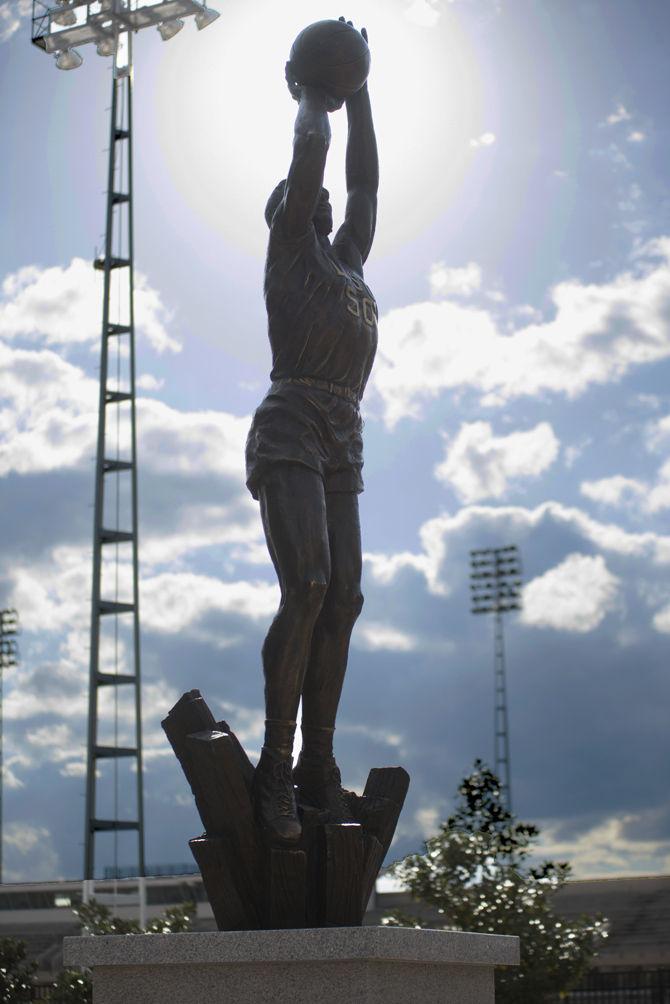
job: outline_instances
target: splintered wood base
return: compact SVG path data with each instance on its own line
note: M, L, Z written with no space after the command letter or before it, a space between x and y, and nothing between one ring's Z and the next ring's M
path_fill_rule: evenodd
M349 926L360 925L379 870L390 845L409 785L409 776L402 767L378 768L370 772L363 796L351 796L352 823L330 823L328 813L311 806L299 806L302 830L300 841L289 848L270 843L255 819L252 798L253 766L226 721L216 722L198 689L184 694L161 723L192 790L206 833L189 841L220 931Z

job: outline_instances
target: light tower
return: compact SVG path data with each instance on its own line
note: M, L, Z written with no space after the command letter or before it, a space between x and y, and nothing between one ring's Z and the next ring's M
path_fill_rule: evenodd
M98 55L113 58L104 256L96 259L93 266L104 274L95 489L90 649L84 877L89 882L95 879L96 836L111 834L115 874L118 870L119 836L128 830L137 834L137 874L145 875L141 716L141 704L135 368L133 202L132 33L155 26L165 42L184 27L184 18L193 15L198 30L212 23L220 14L195 0L165 0L141 5L135 0L54 0L33 0L33 43L54 56L58 69L75 69L83 63L76 46L94 43Z
M512 811L510 750L503 623L503 614L521 609L521 564L518 548L514 545L505 547L471 550L471 597L473 614L494 614L494 769L501 783L501 794L508 810Z
M19 631L18 612L14 609L2 609L0 613L0 884L2 884L3 856L3 722L3 678L5 669L16 666L18 661L18 646L15 638Z

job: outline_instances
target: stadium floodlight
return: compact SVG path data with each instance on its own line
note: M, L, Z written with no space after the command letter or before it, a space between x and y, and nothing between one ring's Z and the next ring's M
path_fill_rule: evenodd
M97 54L102 57L106 57L115 55L118 49L118 37L113 35L108 38L100 41L96 47Z
M56 54L56 65L58 69L65 70L69 70L77 68L83 64L83 58L75 49L66 49Z
M92 2L85 0L61 0L54 3L47 0L33 0L33 21L32 42L49 53L64 53L89 43L98 45L108 39L111 33L137 32L144 28L155 26L164 29L160 34L165 38L173 37L182 26L184 18L191 16L195 17L198 28L205 27L219 15L196 0L159 0L159 2L135 6L127 0L99 0Z
M208 26L220 16L219 12L212 9L203 4L202 10L196 14L194 20L199 31Z
M58 69L69 70L81 65L80 47L93 43L99 55L112 57L105 252L93 262L93 267L104 273L93 543L84 860L85 893L95 878L95 838L100 834L113 836L114 874L118 874L118 836L126 831L137 831L137 875L145 876L141 704L137 463L136 437L133 187L133 131L132 102L133 80L133 35L145 28L156 27L165 41L175 35L192 15L199 30L220 16L200 0L33 0L32 43L55 57ZM101 744L97 737L111 728L116 737L119 732L119 701L98 701L102 687L134 697L135 746ZM121 789L118 764L123 760L136 777L135 815L129 819L119 799ZM103 623L112 624L115 638L126 623L131 639L127 648L115 642L113 662L102 661ZM132 589L127 595L119 595L120 548L131 547ZM104 777L98 761L113 760L111 799L98 798L98 779ZM123 520L118 499L130 496L129 519ZM117 430L130 427L129 446L123 451ZM103 567L115 567L117 573L103 579ZM122 358L128 362L124 380L120 380ZM96 804L108 806L102 815L96 815ZM116 497L116 506L106 506L104 499ZM11 658L13 649L7 640L7 658ZM112 705L113 722L104 711ZM111 363L116 354L116 377ZM112 296L112 274L117 295Z
M512 811L511 786L511 770L503 623L503 614L521 609L522 570L518 548L514 545L501 547L472 550L470 554L471 560L471 613L476 614L494 614L494 678L495 690L494 713L494 758L495 770L501 785L501 793L508 809Z
M157 29L163 41L167 41L174 37L184 26L184 21L181 19L177 19L165 22L157 26Z
M20 630L17 610L13 609L0 609L0 885L2 881L2 873L3 859L2 855L3 843L3 715L3 670L17 666L19 656L17 643L15 639Z
M62 12L53 15L53 22L60 26L67 27L76 24L76 16L74 12L71 8L68 0L58 0L58 2L62 8Z

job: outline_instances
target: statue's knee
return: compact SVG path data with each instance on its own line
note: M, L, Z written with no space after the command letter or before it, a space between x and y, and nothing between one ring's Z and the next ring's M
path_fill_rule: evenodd
M340 623L353 624L359 616L363 607L364 599L358 587L349 589L343 588L335 589L331 587L326 598L326 603L331 618Z
M298 615L302 613L312 616L317 616L323 605L328 589L328 582L320 576L313 576L305 579L288 587L286 593L286 601Z

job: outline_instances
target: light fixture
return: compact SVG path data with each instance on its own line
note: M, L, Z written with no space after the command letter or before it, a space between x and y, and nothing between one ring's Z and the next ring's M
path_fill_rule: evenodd
M97 45L96 50L98 55L104 57L115 55L118 48L118 38L114 36L103 38Z
M181 19L175 19L158 25L157 29L165 42L175 36L184 26L184 21Z
M68 0L58 0L59 5L62 9L61 11L53 16L53 22L60 26L67 27L76 24L76 16L73 10L69 8Z
M209 8L204 3L202 9L195 16L195 22L198 30L201 30L209 25L220 16L219 12Z
M78 67L82 65L83 59L79 53L73 49L66 49L57 53L56 60L56 67L62 70L70 70Z

